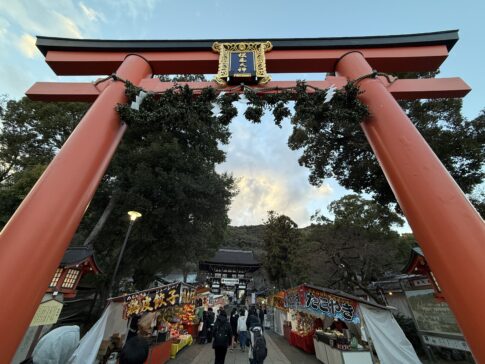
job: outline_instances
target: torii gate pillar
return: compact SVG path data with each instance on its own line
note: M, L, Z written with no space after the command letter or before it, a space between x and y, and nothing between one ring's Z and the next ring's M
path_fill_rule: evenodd
M19 207L0 234L0 284L7 298L1 299L0 314L0 322L4 325L8 325L8 329L0 333L0 363L9 363L47 288L49 278L53 276L52 267L59 264L102 177L126 129L126 125L121 123L115 106L126 101L124 82L112 82L102 92L78 125L65 144ZM118 76L137 84L142 79L151 75L150 65L141 57L134 55L128 55L117 71Z
M481 344L485 336L485 311L479 306L485 304L483 281L485 274L485 224L394 99L407 99L464 96L471 89L460 79L399 80L388 86L379 79L364 78L359 85L364 92L359 97L369 108L371 117L362 123L362 127L397 198L456 317L477 361L485 363L485 345ZM125 130L115 109L116 104L126 102L123 82L107 81L108 85L100 91L94 84L37 83L26 93L31 99L49 101L96 101L0 234L0 291L5 294L0 307L0 324L10 329L0 332L0 363L9 363L68 245ZM291 39L272 40L275 49L266 56L268 72L332 72L336 70L342 77L329 77L324 81L316 81L315 86L323 88L334 84L341 87L348 81L370 74L373 68L383 72L431 71L438 68L458 38L456 30L425 34L376 37L295 40ZM150 78L151 74L195 73L214 74L218 67L218 56L211 51L213 41L96 41L38 37L37 45L46 57L46 61L58 75L106 75L116 71L118 76L153 92L162 92L172 86ZM209 83L199 84L195 87L215 86ZM280 87L289 87L288 83L279 83ZM20 261L24 269L17 269Z
M370 116L361 126L400 205L426 258L444 293L447 302L453 311L469 345L472 349L475 358L485 360L484 330L485 312L481 307L485 302L485 292L483 280L485 276L485 224L453 179L380 79L364 78L359 84L362 93L359 97L369 108ZM336 68L337 73L351 80L370 74L373 70L360 52L350 52L342 57Z

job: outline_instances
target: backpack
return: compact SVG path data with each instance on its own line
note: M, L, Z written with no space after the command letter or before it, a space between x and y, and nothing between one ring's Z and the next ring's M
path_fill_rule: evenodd
M267 356L267 351L266 342L264 337L261 332L261 330L253 330L254 338L254 344L252 349L253 359L258 363L263 363L263 362Z
M214 332L214 347L227 347L229 344L231 336L228 329L228 323L221 325L216 324Z

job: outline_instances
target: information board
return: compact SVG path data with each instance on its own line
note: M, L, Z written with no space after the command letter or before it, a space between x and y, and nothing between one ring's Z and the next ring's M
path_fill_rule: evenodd
M58 319L63 307L63 303L53 299L40 304L31 322L30 326L35 326L48 325L56 323Z

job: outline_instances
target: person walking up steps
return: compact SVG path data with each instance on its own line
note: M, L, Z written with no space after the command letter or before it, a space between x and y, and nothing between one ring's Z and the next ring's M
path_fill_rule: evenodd
M227 319L227 314L223 309L218 316L216 322L213 327L213 348L215 352L215 360L214 364L224 364L227 351L228 347L231 345L232 339L232 332L230 324Z
M258 315L261 325L261 327L264 333L264 314L265 316L264 310L262 306L260 306L260 308L258 310Z
M207 342L210 343L212 342L213 335L213 331L215 319L215 314L212 307L209 307L208 310L208 318L207 323L208 321L207 332Z
M247 341L247 337L248 331L247 333L246 319L247 319L245 315L246 311L243 309L241 309L237 324L237 332L239 335L239 340L241 351L245 351Z
M237 328L238 324L238 320L239 316L236 308L233 308L231 313L230 320L231 327L233 335L233 348L235 347L238 340L238 332Z
M252 326L249 330L250 339L249 358L249 364L263 364L265 359L267 356L267 347L262 328L261 323L257 317Z

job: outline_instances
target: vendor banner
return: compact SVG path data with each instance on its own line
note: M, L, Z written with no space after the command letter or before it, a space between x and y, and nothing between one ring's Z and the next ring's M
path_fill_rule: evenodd
M300 287L288 290L285 296L285 307L299 310L303 310L311 313L339 319L343 321L352 322L356 324L360 323L360 319L357 312L358 302L320 290L305 286L300 286Z
M192 303L194 300L195 290L191 287L181 283L177 283L169 285L135 293L125 296L123 305L124 309L123 316L126 318L146 312L150 312L177 305Z

